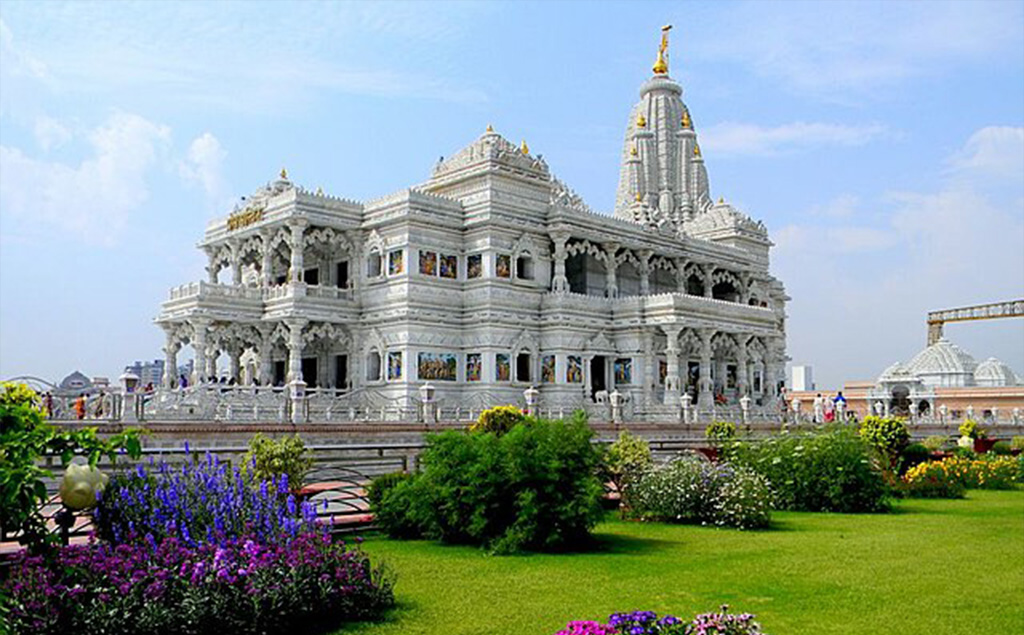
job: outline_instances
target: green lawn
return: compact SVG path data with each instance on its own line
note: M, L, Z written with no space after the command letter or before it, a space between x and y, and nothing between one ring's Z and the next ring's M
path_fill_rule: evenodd
M447 546L425 541L395 541L377 536L367 537L364 547L373 557L387 561L398 572L397 607L384 623L352 625L341 631L347 635L551 635L571 618L601 618L615 611L643 608L685 616L729 603L734 610L757 613L765 631L772 634L885 634L1024 633L1024 490L1009 492L971 491L966 501L901 501L895 513L880 515L776 513L771 530L756 532L618 521L613 515L595 531L602 547L597 553L493 557L475 548Z

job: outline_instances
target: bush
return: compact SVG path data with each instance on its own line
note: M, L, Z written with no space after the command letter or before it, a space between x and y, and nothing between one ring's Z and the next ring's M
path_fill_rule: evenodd
M1011 442L1011 449L1016 450L1024 450L1024 436L1013 436Z
M394 602L392 578L379 567L374 568L362 553L332 542L322 534L306 533L290 543L265 544L242 535L219 545L207 544L194 548L175 538L120 545L80 545L61 548L51 566L39 558L26 558L14 567L2 590L9 596L10 613L5 617L12 633L42 635L130 633L141 635L320 632L337 628L342 621L379 617Z
M301 488L306 474L313 464L312 458L307 456L305 445L298 435L284 437L274 440L260 433L256 433L250 440L248 452L243 456L242 463L243 470L252 472L252 480L257 481L278 481L282 475L286 475L288 484L294 490Z
M944 436L936 435L927 437L922 443L929 451L934 452L942 449L948 444L948 438Z
M592 432L580 413L567 422L530 419L501 435L492 432L470 433L451 431L428 436L427 446L420 459L424 470L386 492L375 510L377 521L389 534L398 537L426 537L452 543L478 544L502 554L522 550L548 550L575 547L588 540L590 531L602 515L600 500L604 488L596 475L601 455L591 442Z
M737 429L734 423L726 421L714 421L706 427L705 436L713 445L720 446L733 439L736 435Z
M1017 465L1017 473L1015 479L1017 483L1024 483L1024 454L1020 454L1016 457Z
M895 417L884 418L875 416L867 416L859 425L859 434L873 449L882 465L883 471L888 478L894 478L893 474L898 467L899 458L903 450L907 446L910 436L906 425L902 419Z
M238 536L249 535L266 543L287 541L301 532L316 529L315 509L308 503L298 503L292 494L286 473L275 481L252 482L238 467L231 469L212 454L201 460L189 459L180 466L172 467L165 463L136 466L133 470L113 476L104 490L94 514L97 536L116 545L149 535L159 543L166 537L174 537L193 547L209 543L221 543Z
M652 464L652 454L648 443L645 439L631 435L626 431L622 431L616 441L611 444L605 454L603 463L608 479L612 481L621 497L621 503L623 510L630 508L629 495L629 489Z
M993 454L1001 456L1008 456L1012 454L1012 449L1010 443L1006 441L998 441L992 445L991 451Z
M961 436L973 439L986 438L987 434L983 427L976 421L972 419L966 419L959 427L959 432Z
M870 447L853 429L841 425L834 425L803 433L777 435L756 443L737 443L731 450L734 462L748 467L767 478L775 495L775 509L806 511L826 511L850 513L887 511L890 503L890 490L877 467L872 465Z
M926 446L920 443L912 443L905 447L901 455L900 469L904 472L917 465L929 461L931 452Z
M498 406L482 411L475 423L470 426L470 432L481 432L501 435L508 432L517 425L524 422L526 417L521 410L511 405Z
M748 529L768 526L770 520L772 494L766 480L747 468L737 468L725 463L713 464L696 458L684 457L665 465L654 467L647 471L632 488L633 513L642 518L671 522L711 524Z
M948 460L922 463L910 469L903 478L902 492L907 496L917 498L964 498L966 490L966 486L960 474L950 469L951 465Z
M371 507L375 507L379 505L387 493L402 482L411 478L410 474L403 472L395 472L378 476L371 481L366 491L367 500Z
M728 614L728 605L722 605L720 613L709 613L697 615L692 621L684 621L672 615L666 615L660 618L654 611L638 611L612 614L605 623L593 621L570 621L565 628L554 635L705 635L761 635L760 625L754 621L754 616L750 614Z
M53 472L41 466L41 458L48 455L59 456L62 463L67 466L76 455L86 456L90 466L95 466L101 455L106 455L112 461L116 461L119 451L123 451L135 459L141 454L140 430L131 429L103 440L97 438L97 429L63 430L46 422L38 395L24 384L5 382L0 385L0 526L6 534L19 532L19 542L38 552L56 543L58 536L49 531L41 512L49 497L45 482L54 477Z

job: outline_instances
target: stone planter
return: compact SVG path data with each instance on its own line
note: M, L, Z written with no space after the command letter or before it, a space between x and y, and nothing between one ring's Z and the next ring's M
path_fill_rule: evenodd
M974 440L974 452L981 454L986 453L990 451L996 442L997 440L993 438L978 438Z

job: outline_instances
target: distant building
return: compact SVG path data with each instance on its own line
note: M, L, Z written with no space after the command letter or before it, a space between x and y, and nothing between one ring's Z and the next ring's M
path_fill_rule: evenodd
M813 379L813 367L809 365L792 366L792 390L799 391L812 391L816 389Z
M139 377L139 386L144 387L151 383L155 386L160 386L164 373L165 360L157 359L151 362L146 362L136 361L131 365L125 367L123 372L130 372Z

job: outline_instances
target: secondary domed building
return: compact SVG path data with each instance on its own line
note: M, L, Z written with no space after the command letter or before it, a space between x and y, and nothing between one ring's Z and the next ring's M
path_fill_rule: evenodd
M640 88L640 99L628 116L614 213L595 213L524 143L514 144L490 128L463 149L437 162L426 182L365 203L307 190L293 183L286 173L253 194L226 217L211 222L199 244L208 259L209 279L173 288L156 321L166 334L166 366L175 368L181 347L192 347L196 366L189 392L227 374L230 387L206 393L222 401L233 395L266 395L268 409L246 405L210 410L182 404L189 397L169 384L157 404L166 411L207 412L230 418L277 416L277 393L235 388L289 386L309 388L308 417L332 420L373 411L403 418L414 412L424 384L430 382L442 407L466 413L499 403L522 403L524 390L536 385L543 408L569 410L590 405L615 391L628 398L634 418L677 420L684 393L704 410L749 395L754 408L774 408L785 364L786 292L769 271L770 241L765 227L720 199L713 200L693 117L682 99L683 88L668 72L666 31L652 75Z

